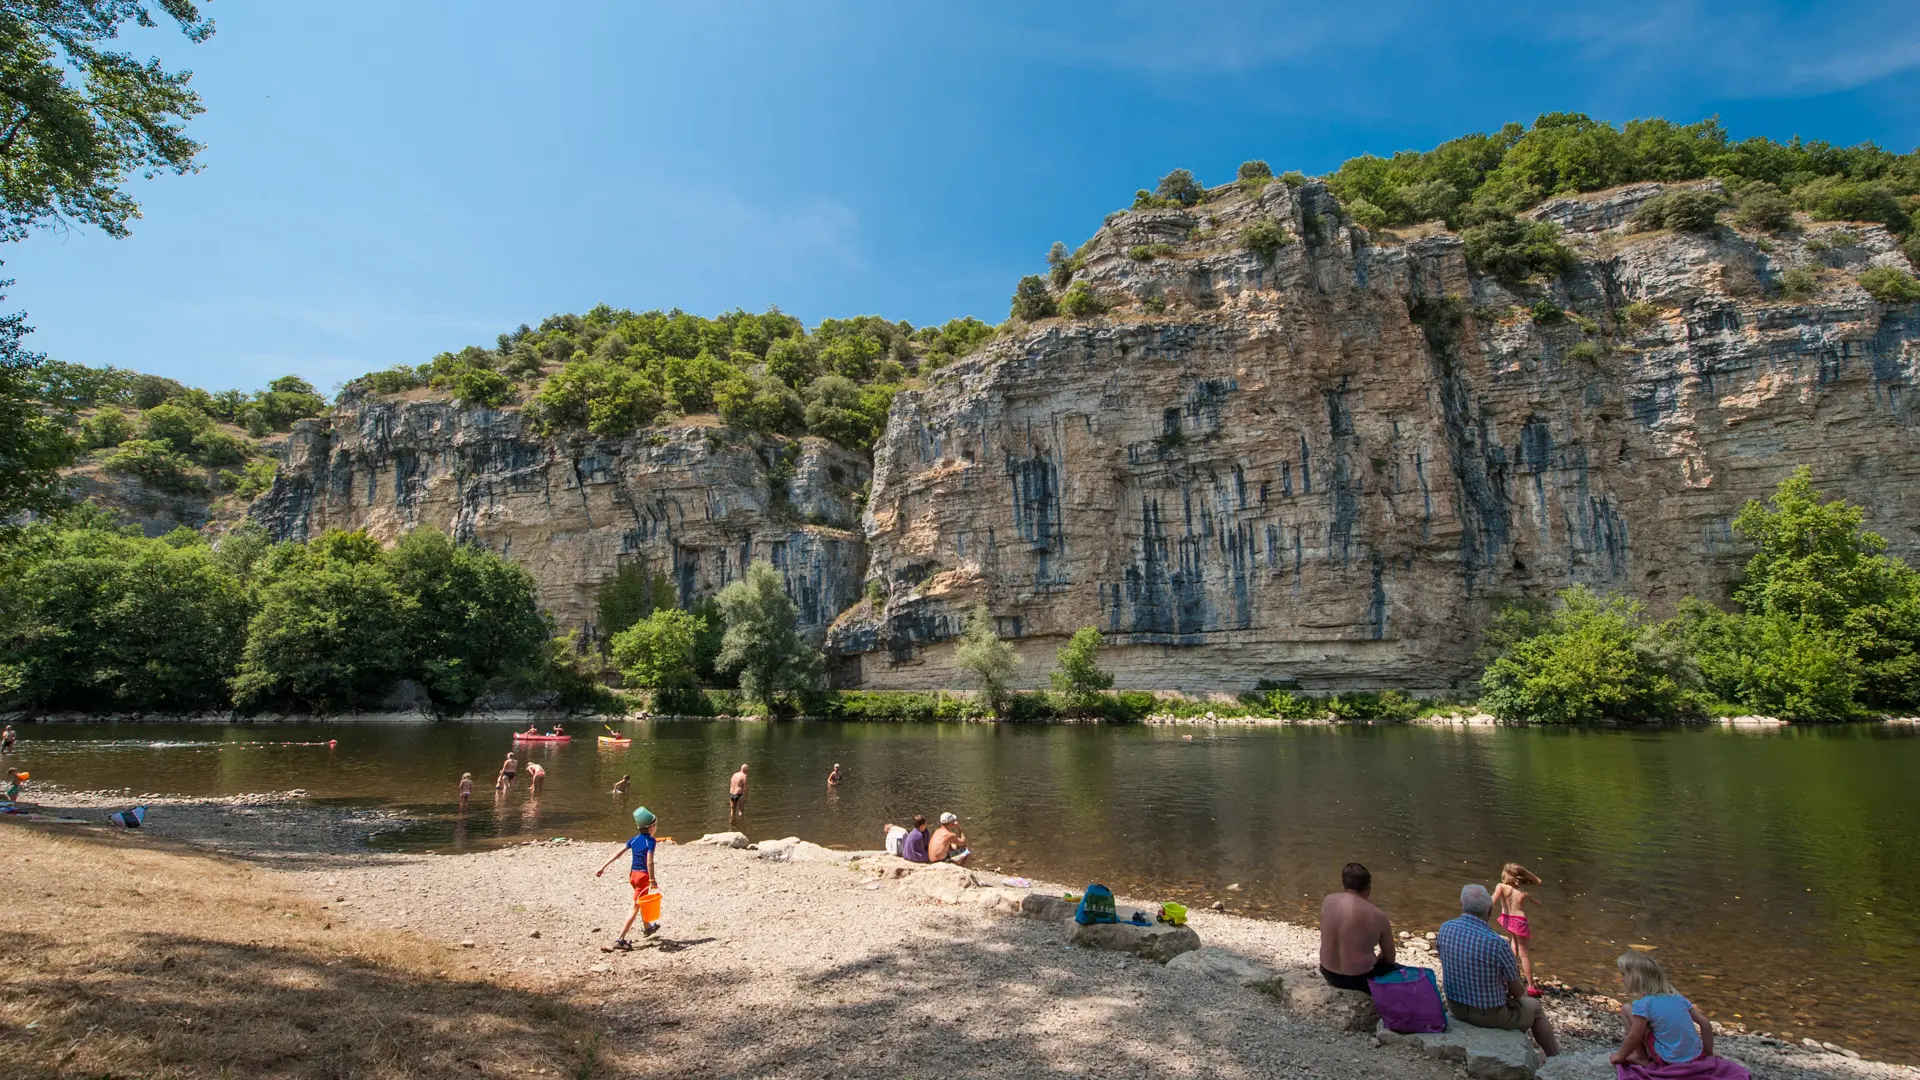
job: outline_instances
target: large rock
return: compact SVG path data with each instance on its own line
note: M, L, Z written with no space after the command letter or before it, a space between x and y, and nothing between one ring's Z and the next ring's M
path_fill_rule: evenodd
M1607 1061L1611 1050L1603 1049L1579 1053L1564 1053L1548 1060L1534 1073L1538 1080L1615 1080L1617 1073L1615 1067Z
M1461 237L1443 232L1403 240L1356 227L1321 183L1221 192L1203 206L1118 212L1091 240L1072 274L1114 304L1111 316L1023 323L896 398L876 456L866 522L871 577L890 584L884 604L855 606L828 634L866 688L931 690L968 684L953 655L966 612L984 603L1024 664L1027 685L1043 685L1056 648L1080 626L1105 634L1102 660L1123 689L1251 690L1259 679L1297 678L1306 689L1442 687L1471 674L1493 596L1545 598L1575 581L1627 593L1664 615L1685 595L1722 596L1750 553L1727 522L1803 463L1829 495L1853 501L1902 558L1920 558L1920 317L1873 300L1854 281L1870 265L1907 265L1896 238L1879 226L1833 223L1769 239L1749 230L1627 232L1625 222L1658 184L1556 200L1538 212L1569 227L1577 261L1542 291L1514 292L1466 264ZM1235 241L1254 222L1276 222L1297 239L1263 260ZM1819 273L1815 295L1788 301L1776 285L1788 269ZM1569 318L1529 311L1547 298ZM1132 258L1162 243L1173 258Z
M958 904L968 900L968 891L982 888L983 882L974 872L950 863L923 865L901 879L898 888L902 894L948 904Z
M1200 938L1190 927L1155 923L1144 927L1128 923L1075 925L1068 939L1071 943L1082 947L1127 953L1163 964L1182 954L1200 948Z
M1277 970L1225 949L1217 947L1203 947L1178 955L1167 963L1168 969L1188 972L1276 996L1280 996L1280 978Z
M1380 1024L1375 1034L1383 1045L1413 1045L1431 1057L1463 1064L1469 1075L1480 1080L1529 1080L1546 1059L1525 1032L1482 1028L1450 1018L1448 1031L1428 1034L1401 1034L1390 1031Z
M745 849L749 843L749 839L743 832L731 831L704 835L692 842L692 846L715 846L736 849Z
M1078 905L1057 896L1029 892L1022 897L1020 905L1020 915L1047 921L1065 922L1074 919Z
M1301 967L1283 970L1279 977L1278 997L1296 1014L1313 1023L1343 1031L1371 1031L1378 1024L1378 1013L1369 994L1338 989L1327 984L1317 969Z
M749 561L769 561L779 570L803 631L815 638L863 593L865 557L857 500L871 470L867 457L815 437L792 441L747 437L738 429L691 421L639 431L623 439L599 439L577 431L543 435L521 408L462 407L442 396L388 397L356 389L344 392L327 419L296 422L272 486L247 511L277 540L305 540L331 528L365 529L385 544L423 525L507 555L533 575L541 604L560 626L590 639L598 633L597 591L625 565L640 565L671 578L684 606L738 578Z

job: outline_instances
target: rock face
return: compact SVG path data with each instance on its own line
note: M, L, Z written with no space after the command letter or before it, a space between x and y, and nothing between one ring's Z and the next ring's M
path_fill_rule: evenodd
M868 481L868 461L827 442L746 439L721 426L690 423L649 430L619 441L541 437L518 409L459 408L447 400L414 394L398 397L347 396L328 421L301 421L293 432L273 487L249 512L277 539L305 539L329 528L364 529L387 542L422 524L438 528L461 540L487 545L527 567L539 585L541 600L562 629L596 633L596 591L626 562L668 574L684 603L707 596L739 577L750 560L769 560L781 571L806 629L817 635L860 595L866 562L852 495Z
M1708 233L1627 232L1631 210L1663 189L1654 183L1548 203L1535 213L1562 224L1579 261L1552 286L1508 287L1469 270L1460 237L1432 227L1370 238L1317 182L1295 189L1278 182L1185 208L1113 214L1075 272L1113 306L1106 316L1034 322L935 374L928 388L899 395L877 455L865 525L872 574L888 586L884 605L858 604L833 627L828 645L847 658L842 681L885 690L968 686L950 657L965 611L982 603L1025 658L1024 679L1041 683L1065 637L1090 624L1109 636L1106 663L1121 687L1246 690L1265 678L1316 689L1395 686L1442 689L1470 678L1480 632L1500 603L1583 583L1636 595L1661 615L1688 593L1721 600L1747 554L1729 527L1734 514L1803 463L1828 494L1858 502L1898 555L1920 556L1920 458L1912 395L1920 350L1920 309L1878 304L1853 279L1871 264L1908 267L1891 236L1877 226L1817 224L1774 238L1721 225ZM1268 263L1235 239L1257 220L1279 223L1294 238ZM1793 268L1819 272L1812 294L1790 300L1780 281Z

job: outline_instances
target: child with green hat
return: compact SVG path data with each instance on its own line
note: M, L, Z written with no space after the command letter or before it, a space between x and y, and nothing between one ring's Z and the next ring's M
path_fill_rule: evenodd
M613 942L611 949L631 950L632 944L626 936L634 922L642 914L642 897L654 890L655 869L654 855L657 844L655 833L657 825L655 814L643 806L634 810L633 817L639 832L622 846L596 873L596 877L601 876L629 850L632 854L630 880L634 896L634 911L622 929L620 937ZM659 922L643 922L643 936L650 937L659 930Z

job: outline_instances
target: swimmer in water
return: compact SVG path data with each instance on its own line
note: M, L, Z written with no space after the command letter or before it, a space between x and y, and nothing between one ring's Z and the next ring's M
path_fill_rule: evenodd
M748 791L748 765L743 763L737 772L731 777L729 788L730 810L730 823L744 817L743 803Z
M611 793L616 796L623 796L628 793L630 785L630 774L623 774L619 781L613 786Z
M827 783L829 787L837 787L843 777L840 763L835 763L827 778Z
M538 796L543 788L545 773L544 767L534 762L529 762L526 767L530 780L530 795Z
M11 752L15 746L16 734L14 727L9 723L0 734L0 753Z
M464 816L468 811L472 793L473 783L471 772L464 772L459 783L458 792L459 811Z

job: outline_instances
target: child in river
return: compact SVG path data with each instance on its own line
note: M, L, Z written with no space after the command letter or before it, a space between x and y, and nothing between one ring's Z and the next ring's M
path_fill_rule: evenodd
M608 949L631 950L632 944L627 935L636 919L640 917L642 897L657 886L655 878L655 860L657 819L651 811L644 807L638 807L632 814L639 831L596 872L596 877L602 876L624 853L631 852L630 884L633 890L634 908L619 936ZM659 930L659 923L643 923L642 936L651 937Z
M624 796L628 793L630 785L630 774L623 774L619 781L613 786L611 793L616 796Z
M1630 951L1617 958L1616 965L1622 988L1635 999L1620 1006L1628 1030L1619 1048L1610 1055L1609 1062L1621 1067L1620 1077L1658 1077L1664 1066L1692 1065L1685 1074L1703 1080L1749 1080L1749 1070L1735 1062L1715 1057L1713 1026L1698 1007L1676 992L1658 962L1643 952Z
M1493 889L1492 900L1497 912L1496 922L1509 936L1527 986L1527 994L1533 997L1540 997L1542 993L1533 978L1530 955L1530 925L1523 906L1531 899L1529 894L1521 889L1521 885L1538 885L1542 880L1520 864L1510 863L1503 866L1500 884Z
M473 788L473 781L471 772L464 772L458 786L459 811L463 815L468 812Z

